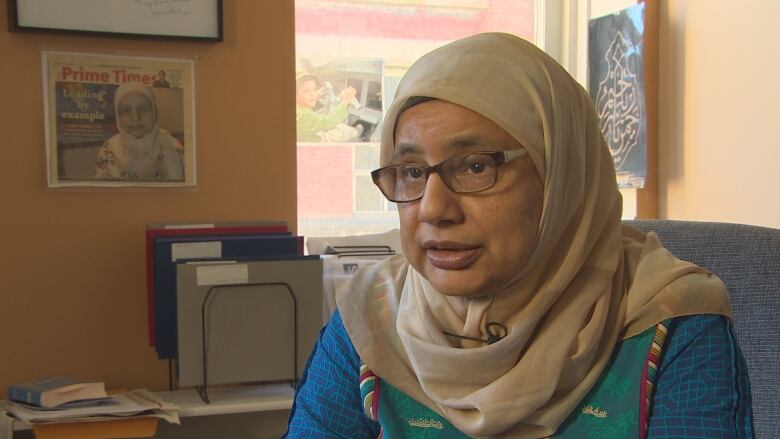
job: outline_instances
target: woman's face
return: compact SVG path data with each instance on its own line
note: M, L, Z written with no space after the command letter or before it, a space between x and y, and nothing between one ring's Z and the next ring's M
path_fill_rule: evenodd
M434 173L429 177L422 200L398 204L403 250L411 265L419 272L441 293L454 296L479 296L493 294L508 284L521 268L534 248L542 208L543 184L529 156L524 155L501 166L495 186L485 191L467 194L455 193L445 185L438 174ZM521 149L520 143L490 120L466 108L442 100L432 100L409 108L399 116L395 134L395 163L414 163L432 165L464 152Z
M130 92L122 97L117 108L118 114L118 122L120 130L136 138L140 138L149 133L154 128L154 107L150 99L140 92Z

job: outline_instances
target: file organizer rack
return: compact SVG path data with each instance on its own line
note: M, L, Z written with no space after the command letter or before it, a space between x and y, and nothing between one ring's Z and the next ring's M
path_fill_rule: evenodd
M208 393L208 357L207 340L208 332L206 323L208 311L207 306L212 293L219 291L221 289L230 289L236 287L256 287L285 286L293 305L293 338L294 342L293 351L293 371L291 385L295 389L298 379L298 300L293 290L289 284L285 282L261 282L259 283L223 284L210 287L201 305L201 319L202 325L201 330L202 340L201 338L203 369L203 378L201 386L195 386L195 389L205 404L210 404Z
M384 245L356 245L352 246L330 246L326 252L326 254L338 255L339 258L353 256L390 256L395 254L395 252L390 246Z

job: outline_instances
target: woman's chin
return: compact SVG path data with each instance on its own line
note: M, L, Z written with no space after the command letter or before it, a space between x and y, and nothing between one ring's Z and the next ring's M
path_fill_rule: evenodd
M142 138L150 133L152 131L149 129L127 129L126 132L128 134L132 137L138 139Z
M460 297L482 296L486 295L486 286L484 281L479 281L473 273L467 273L466 270L460 271L452 271L441 273L440 269L435 273L425 274L426 278L433 287L440 293L447 296Z

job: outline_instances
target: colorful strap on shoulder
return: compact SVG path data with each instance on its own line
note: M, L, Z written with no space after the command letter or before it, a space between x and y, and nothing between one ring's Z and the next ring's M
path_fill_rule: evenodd
M643 378L644 386L640 386L640 403L642 406L640 412L640 439L645 439L649 428L650 410L652 403L657 376L658 368L660 364L665 341L667 335L668 329L667 330L669 320L658 323L647 358L643 373Z
M364 412L367 417L373 421L378 422L378 407L380 392L380 381L376 375L363 363L360 364L360 387L361 399L363 403Z

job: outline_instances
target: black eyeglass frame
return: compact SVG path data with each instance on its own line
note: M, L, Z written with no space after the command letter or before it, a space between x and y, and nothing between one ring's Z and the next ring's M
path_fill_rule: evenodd
M493 187L498 180L498 169L504 164L514 159L522 156L528 153L526 149L512 149L514 150L492 151L475 151L457 155L449 158L437 164L429 166L408 164L395 164L379 168L371 172L372 180L382 193L389 201L397 203L406 203L416 201L420 199L424 196L424 189L431 174L436 173L442 176L440 171L444 164L455 158L470 155L487 155L492 157L496 162L496 175L493 181L489 186L475 190L459 190L452 187L445 177L441 179L449 189L456 193L475 193L487 190ZM380 184L380 176L382 172L389 168L417 168L423 171L425 176L425 185L423 185L423 190L419 197L407 200L394 200L385 192Z

